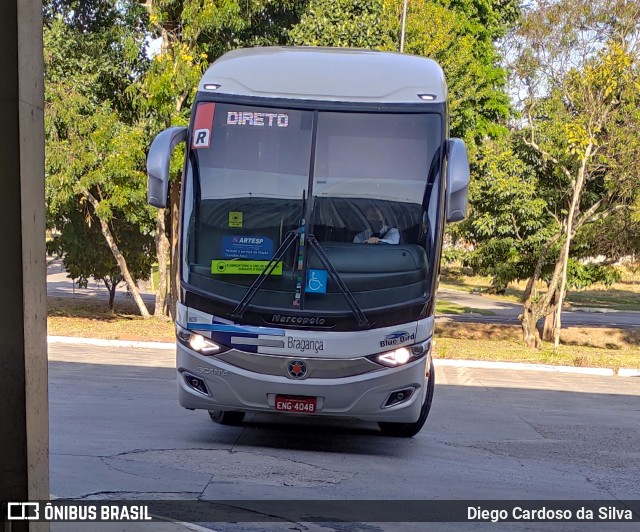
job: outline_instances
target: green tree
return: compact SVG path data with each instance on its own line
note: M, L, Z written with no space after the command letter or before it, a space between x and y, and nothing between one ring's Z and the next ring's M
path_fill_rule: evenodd
M61 228L47 244L47 252L56 254L62 258L65 269L70 277L81 287L88 287L89 278L103 282L109 294L108 305L110 310L114 310L114 300L117 286L124 280L120 268L102 234L100 225L92 214L90 209L81 210L73 197L68 207L60 210L48 220L53 227ZM137 224L127 223L119 212L114 217L110 225L115 242L126 242L127 246L121 246L128 268L134 279L142 279L148 276L152 262L151 243L149 236L141 233Z
M268 45L281 45L286 43L288 29L298 21L305 0L258 0L250 3L237 0L145 0L149 31L160 40L159 52L154 56L149 69L138 86L143 96L144 111L148 118L150 137L167 127L188 125L189 111L201 76L210 63L227 51L245 46ZM178 292L178 253L179 208L181 181L181 153L177 152L172 163L172 174L168 212L164 208L156 211L156 250L160 276L156 300L156 313L160 312L167 283L165 278L167 253L171 258L169 311L174 315ZM167 233L172 237L170 242Z
M457 235L474 245L474 251L463 256L463 262L477 273L491 277L494 290L502 292L510 282L535 279L550 284L560 251L561 225L556 212L562 211L564 199L558 192L552 175L544 174L545 167L535 153L522 142L523 131L514 131L509 137L485 143L479 154L477 172L470 188L470 214L467 220L457 227ZM618 278L618 272L609 265L625 256L634 253L639 242L633 233L634 225L628 218L631 211L618 209L610 216L594 219L581 225L572 246L567 269L567 287L581 289L595 283L610 284ZM553 341L556 306L558 302L559 287L550 299L549 310L545 317L542 340ZM598 264L584 263L577 260L602 255L607 259ZM584 193L598 195L597 187L591 184ZM531 298L535 303L543 297L532 288Z
M143 28L130 23L140 11L137 2L114 1L99 3L99 16L90 16L83 22L73 8L81 5L74 2L57 2L48 4L45 9L46 21L44 32L45 54L45 76L46 194L49 224L63 232L72 231L78 211L88 213L83 220L96 223L142 315L148 317L149 313L138 291L136 281L149 275L149 269L143 275L138 268L130 268L127 259L147 250L151 235L151 211L146 205L146 182L143 170L146 144L145 130L138 124L130 92L126 89L145 66ZM88 253L94 253L88 249L97 243L89 239L85 244ZM131 227L137 227L137 234L131 238ZM87 264L84 260L75 260L76 265ZM92 271L82 275L87 278Z
M537 162L541 177L546 177L547 198L553 198L557 231L538 254L535 270L525 289L524 311L521 317L525 341L530 345L539 345L540 341L536 326L538 320L553 311L552 304L555 299L554 342L557 347L560 339L561 312L567 286L567 274L573 239L584 226L607 217L617 210L629 208L637 188L637 164L640 159L640 139L628 133L638 130L638 25L640 6L620 0L580 1L559 0L538 2L525 16L513 42L514 89L522 95L523 139ZM554 262L547 293L535 300L533 288L543 273L543 267L551 256ZM560 252L554 255L554 246L560 243Z
M311 0L299 23L288 33L292 44L296 45L350 47L386 50L393 49L393 44L388 33L383 12L384 5L382 0Z
M521 158L521 143L516 134L485 142L479 151L477 168L470 186L470 213L468 218L458 229L464 238L474 244L475 248L465 262L479 274L491 276L495 292L502 293L510 282L528 279L532 276L535 265L535 258L544 244L552 238L555 230L554 221L547 209L547 200L540 193L541 186L535 168Z
M432 58L441 65L447 78L450 101L450 126L452 135L465 139L469 148L471 161L475 160L475 147L480 144L488 137L495 138L506 133L505 123L510 114L510 102L506 89L507 75L501 64L502 58L497 43L514 25L519 15L518 0L411 0L408 4L405 41L405 52ZM389 31L398 44L401 25L402 0L385 0Z
M449 88L451 134L465 139L474 158L476 144L480 144L486 137L496 137L506 132L505 124L510 112L509 98L506 92L506 74L500 63L501 57L496 47L496 41L505 35L518 17L518 0L466 0L458 2L423 0L412 0L409 4L406 23L405 52L431 58L439 62L445 72ZM392 51L399 49L402 0L312 0L298 24L290 30L291 44L300 45L355 47Z

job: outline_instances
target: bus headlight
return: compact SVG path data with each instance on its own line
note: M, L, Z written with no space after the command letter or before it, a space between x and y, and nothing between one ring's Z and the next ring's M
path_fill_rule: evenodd
M431 345L431 339L411 346L401 347L391 351L367 357L377 363L389 367L397 367L419 359L425 356L429 353Z
M179 342L189 347L193 350L201 354L209 356L220 353L227 350L227 349L207 338L197 333L178 327L177 328L177 337Z

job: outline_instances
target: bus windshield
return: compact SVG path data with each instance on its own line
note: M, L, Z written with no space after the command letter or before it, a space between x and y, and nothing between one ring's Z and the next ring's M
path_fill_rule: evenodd
M334 275L338 275L363 311L414 304L429 297L439 212L442 116L436 113L341 112L285 109L200 101L196 109L187 172L183 217L183 280L189 286L228 303L239 302L276 253L283 250L283 243L290 243L250 302L251 308L286 311L307 310L344 313L350 309ZM320 245L320 253L309 245L312 239Z

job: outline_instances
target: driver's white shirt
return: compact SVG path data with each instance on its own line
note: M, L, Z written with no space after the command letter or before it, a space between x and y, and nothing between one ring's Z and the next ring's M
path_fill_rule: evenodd
M385 237L380 239L380 242L388 244L399 244L400 238L400 234L397 228L390 228L384 224L380 232L380 234ZM356 243L364 243L372 236L373 232L369 229L365 229L365 230L359 233L354 237L353 242Z

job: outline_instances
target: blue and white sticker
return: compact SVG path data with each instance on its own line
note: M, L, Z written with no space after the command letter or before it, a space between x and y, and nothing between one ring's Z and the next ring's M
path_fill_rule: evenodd
M269 238L258 236L227 235L223 237L223 249L222 251L224 259L229 259L234 258L252 260L268 260L272 258L273 254L273 241Z
M305 289L306 293L315 293L326 294L327 283L328 277L328 273L326 270L316 269L309 269L307 273L307 283Z

